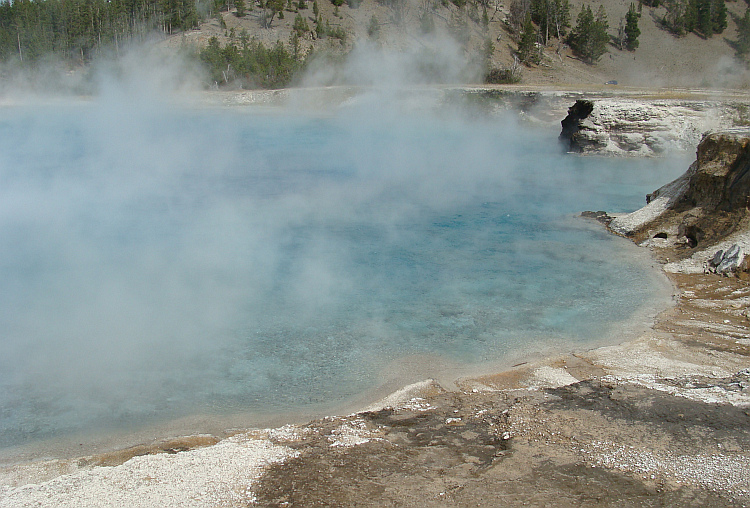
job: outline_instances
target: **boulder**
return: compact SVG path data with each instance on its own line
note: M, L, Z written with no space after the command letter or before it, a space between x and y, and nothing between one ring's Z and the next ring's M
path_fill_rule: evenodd
M741 248L738 244L733 244L731 247L725 250L720 250L716 252L709 262L709 271L720 274L726 274L738 271L744 260L744 255Z
M716 267L720 265L723 258L724 252L724 250L720 249L715 254L709 262L709 266Z

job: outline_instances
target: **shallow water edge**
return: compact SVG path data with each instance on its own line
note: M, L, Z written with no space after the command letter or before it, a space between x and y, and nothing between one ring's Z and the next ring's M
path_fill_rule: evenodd
M99 433L72 434L0 450L0 466L5 467L38 461L97 456L142 445L160 452L160 443L177 439L181 436L212 436L222 439L248 429L274 428L289 424L300 424L331 415L345 415L358 412L402 388L430 378L449 391L456 390L463 379L495 375L523 365L544 363L546 359L569 353L579 353L630 341L652 328L656 316L675 305L674 285L648 251L623 238L614 238L618 243L623 262L637 264L650 272L654 291L652 297L645 301L629 319L612 324L610 331L593 340L587 339L582 343L550 340L544 337L536 337L528 341L528 347L514 351L499 360L477 363L460 363L448 358L435 355L411 355L395 359L383 369L372 389L345 400L330 404L322 404L303 410L264 414L258 412L226 414L197 414L140 428L135 431L116 430ZM587 227L601 229L600 223L578 217L570 217L572 221L587 223Z

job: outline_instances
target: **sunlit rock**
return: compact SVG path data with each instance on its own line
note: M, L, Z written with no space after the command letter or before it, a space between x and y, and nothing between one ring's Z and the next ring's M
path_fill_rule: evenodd
M742 249L738 244L734 244L727 250L720 249L708 263L710 270L716 273L723 274L736 271L740 266L744 258Z
M567 151L588 154L651 156L675 150L688 150L697 145L703 132L719 127L721 122L715 110L704 103L671 101L647 102L618 98L610 98L593 101L578 100L568 111L568 115L562 122L561 140L568 143Z
M632 237L638 244L670 250L666 255L672 261L664 267L667 271L700 273L706 271L724 274L736 272L744 265L744 253L750 251L749 215L750 195L750 131L729 131L706 135L698 146L696 160L682 176L648 195L646 206L630 214L613 219L609 227L616 233Z

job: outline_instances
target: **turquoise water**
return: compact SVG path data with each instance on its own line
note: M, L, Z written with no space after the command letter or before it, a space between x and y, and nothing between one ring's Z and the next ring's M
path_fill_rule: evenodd
M622 256L622 241L573 216L582 210L630 211L643 205L645 195L685 170L685 160L629 160L573 157L562 154L556 142L557 129L526 128L509 118L364 111L354 107L324 116L248 110L179 109L156 105L94 103L86 105L5 108L0 124L0 448L73 433L137 427L193 414L265 413L306 410L354 397L384 382L383 368L407 354L441 357L460 363L492 362L549 341L581 344L598 339L654 298L651 270Z

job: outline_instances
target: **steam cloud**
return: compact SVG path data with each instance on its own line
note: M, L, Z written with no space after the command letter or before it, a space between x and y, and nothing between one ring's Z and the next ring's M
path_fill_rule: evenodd
M162 90L191 89L194 76L167 79L173 72L121 72L127 65L100 77L102 93L91 101L73 101L54 105L6 107L0 125L0 331L0 383L5 393L0 445L74 426L83 413L129 420L168 412L192 397L233 399L252 404L257 394L293 379L301 387L315 382L321 368L346 368L380 353L385 338L403 342L410 338L385 320L389 303L416 286L428 298L439 296L461 307L462 283L437 267L463 264L467 259L448 259L457 245L496 245L484 230L469 232L459 239L424 233L461 219L458 212L487 202L510 216L523 210L543 216L614 205L591 190L586 162L558 157L553 131L530 131L507 117L476 116L440 106L443 96L422 90L400 93L391 88L355 97L332 114L177 108L163 100ZM614 185L627 180L614 161L604 181ZM395 273L383 273L385 255L401 257ZM306 396L324 398L334 387L310 387ZM415 251L434 253L435 267L416 258ZM647 191L668 179L661 174L644 184ZM310 343L294 342L303 331L316 339ZM351 322L355 308L361 321Z

